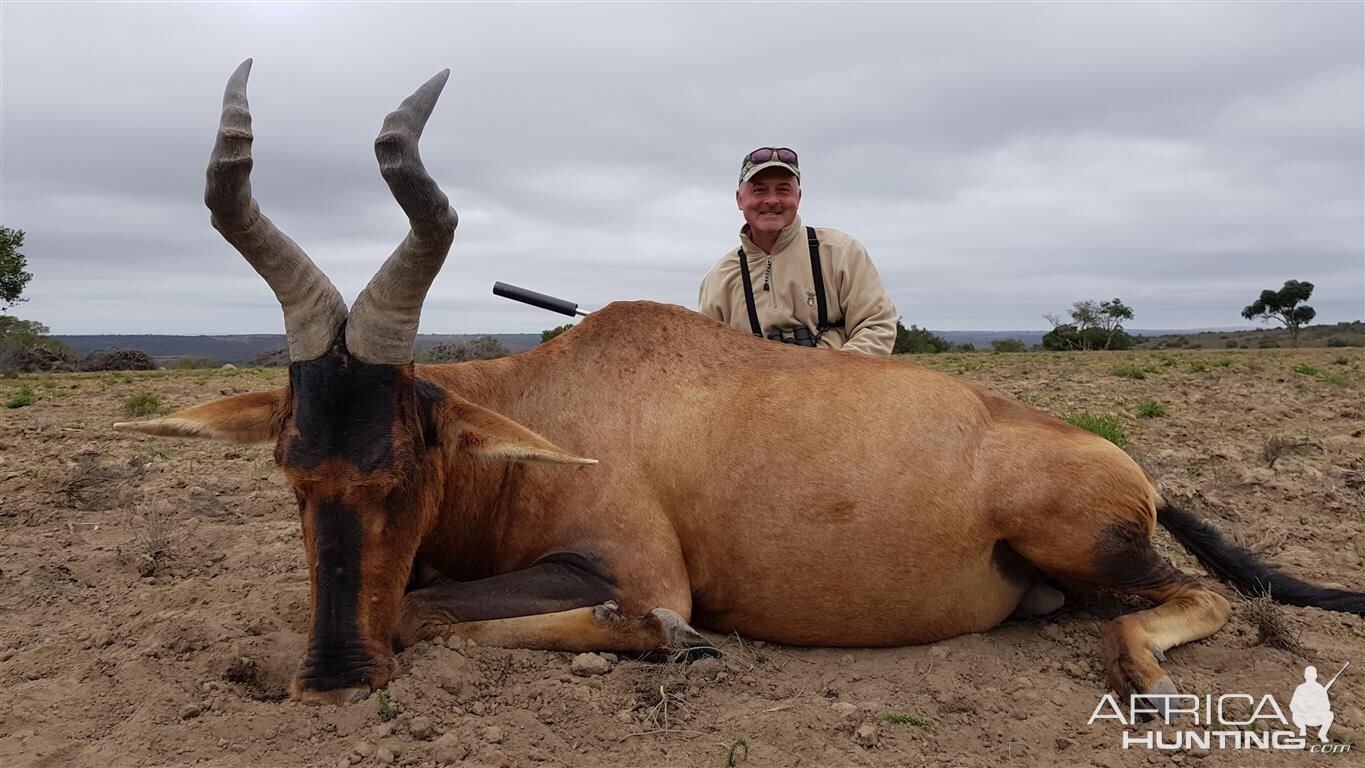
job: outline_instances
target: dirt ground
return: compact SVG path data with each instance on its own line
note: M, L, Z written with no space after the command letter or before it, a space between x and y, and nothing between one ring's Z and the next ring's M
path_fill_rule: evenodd
M266 448L156 439L111 431L131 396L153 392L163 407L179 408L222 395L275 386L284 380L279 369L62 375L0 379L0 403L29 386L37 402L0 413L0 766L708 766L1239 765L1361 764L1359 755L1220 750L1161 753L1119 747L1123 726L1108 720L1086 725L1104 692L1098 665L1098 626L1127 608L1113 595L1074 599L1060 614L928 646L869 650L797 649L717 636L724 657L687 666L613 659L606 675L573 675L570 654L422 644L401 654L402 673L381 696L347 707L306 707L286 701L285 687L306 642L309 590L294 503ZM1365 377L1360 349L922 355L913 361L989 385L1053 413L1117 414L1128 437L1127 449L1180 500L1293 574L1365 590ZM1249 604L1220 587L1234 602L1233 620L1215 637L1172 650L1165 666L1183 692L1273 694L1285 708L1308 663L1329 674L1353 661L1330 692L1337 719L1331 736L1365 750L1365 619L1313 609L1285 608L1279 638L1302 643L1301 655L1263 643ZM1161 531L1158 543L1182 568L1198 567ZM1139 419L1136 409L1146 399L1166 405L1166 416Z

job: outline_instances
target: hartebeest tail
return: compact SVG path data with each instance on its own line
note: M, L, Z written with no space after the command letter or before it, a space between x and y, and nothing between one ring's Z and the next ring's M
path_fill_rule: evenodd
M1211 524L1192 513L1167 502L1157 509L1157 521L1209 571L1244 594L1255 596L1266 594L1278 602L1296 606L1313 607L1365 616L1365 593L1354 592L1312 584L1287 575L1261 561L1253 552L1232 542Z

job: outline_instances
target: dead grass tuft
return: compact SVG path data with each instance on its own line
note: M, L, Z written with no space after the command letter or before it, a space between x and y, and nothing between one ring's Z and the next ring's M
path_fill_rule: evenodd
M1274 648L1288 651L1300 657L1308 657L1308 651L1301 641L1301 632L1294 629L1283 606L1273 600L1268 589L1259 594L1246 599L1244 610L1247 617L1258 630L1258 643Z

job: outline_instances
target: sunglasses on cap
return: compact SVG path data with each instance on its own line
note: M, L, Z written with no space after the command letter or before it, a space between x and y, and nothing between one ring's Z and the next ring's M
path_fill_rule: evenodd
M781 148L763 147L754 150L746 156L746 161L755 164L765 163L775 160L798 167L798 157L796 152L788 148Z

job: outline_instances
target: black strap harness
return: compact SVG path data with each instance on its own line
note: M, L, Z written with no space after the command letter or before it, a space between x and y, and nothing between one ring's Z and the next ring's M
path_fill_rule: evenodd
M819 251L820 244L814 228L806 227L812 274L816 295L818 318L817 338L832 326L828 318L828 310ZM747 262L747 256L742 247L738 251L738 258L743 285L748 316L753 334L760 338L764 337L758 316L751 278Z

